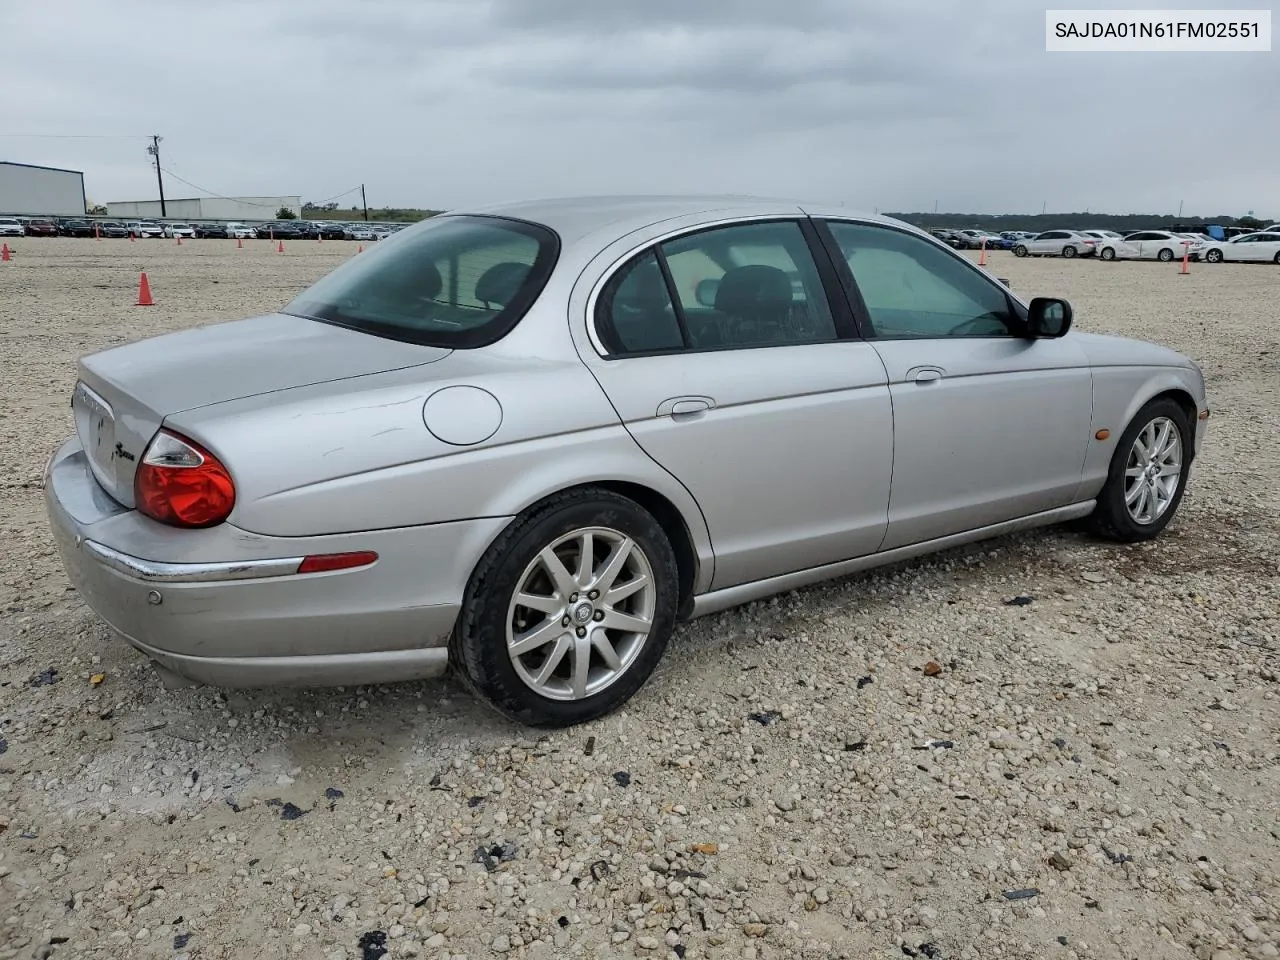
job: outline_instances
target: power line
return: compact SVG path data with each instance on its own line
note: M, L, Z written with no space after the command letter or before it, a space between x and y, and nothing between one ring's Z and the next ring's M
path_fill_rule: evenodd
M0 133L0 138L43 139L95 139L118 140L147 140L152 138L148 135L83 135L61 134L32 134L10 133Z
M274 204L269 204L257 203L240 198L232 197L218 193L209 189L193 183L183 178L167 168L163 168L164 172L173 178L186 185L204 193L214 198L229 200L253 206L268 208L274 207Z

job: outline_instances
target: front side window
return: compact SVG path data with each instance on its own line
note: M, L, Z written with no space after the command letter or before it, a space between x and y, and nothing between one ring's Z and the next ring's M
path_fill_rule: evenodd
M381 336L432 346L464 348L488 345L505 336L531 307L550 276L559 253L559 240L553 232L540 225L497 217L469 216L439 216L348 262L299 295L282 311Z
M1001 289L960 258L919 237L900 230L865 224L830 222L828 226L865 305L874 336L881 339L1019 336L1024 322L1014 314L1009 301Z

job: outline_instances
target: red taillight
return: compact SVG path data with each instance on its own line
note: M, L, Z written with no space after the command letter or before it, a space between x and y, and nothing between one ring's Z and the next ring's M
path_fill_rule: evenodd
M355 568L372 564L378 557L378 553L371 551L360 551L356 552L306 556L298 567L297 573L301 574L325 572Z
M135 505L139 511L159 522L174 526L194 528L214 526L224 521L230 514L235 502L235 486L228 470L215 456L193 441L167 430L161 430L151 441L135 473L134 485Z

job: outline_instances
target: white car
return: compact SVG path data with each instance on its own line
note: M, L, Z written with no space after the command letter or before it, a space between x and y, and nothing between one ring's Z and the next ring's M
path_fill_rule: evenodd
M247 224L239 222L230 222L226 224L226 229L228 238L236 239L253 238L256 236L255 230Z
M161 223L157 221L150 221L144 220L137 223L137 231L135 235L140 238L157 238L165 236L165 226Z
M25 232L23 225L20 221L14 218L0 218L0 236L15 236L20 237L24 236Z
M1280 265L1280 226L1274 231L1265 231L1238 236L1228 241L1215 241L1205 244L1202 251L1202 258L1209 262L1216 263L1225 261L1240 262L1273 262Z
M170 223L165 225L164 230L164 236L168 238L195 238L195 233L194 229L190 224L184 223Z
M1094 238L1100 245L1108 241L1121 239L1123 235L1115 231L1090 229L1079 231L1086 236Z
M375 241L377 238L371 225L360 223L362 224L348 224L344 229L344 239L362 241Z
M1182 258L1184 251L1197 258L1204 244L1193 235L1161 230L1132 232L1120 239L1107 241L1099 246L1098 255L1100 259L1109 261L1119 259L1157 260L1167 262Z
M1014 245L1013 251L1016 256L1061 256L1068 258L1094 255L1098 243L1096 239L1074 230L1053 230L1040 233L1029 239L1020 241Z

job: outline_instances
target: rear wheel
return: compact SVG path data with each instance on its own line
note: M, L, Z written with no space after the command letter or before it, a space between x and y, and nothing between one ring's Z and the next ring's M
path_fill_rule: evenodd
M541 727L565 727L598 718L622 706L643 686L660 660L674 627L678 596L677 565L671 545L659 523L638 504L606 489L583 488L555 496L516 520L491 546L474 571L450 648L450 658L467 685L501 713L521 723Z
M1071 245L1066 245L1062 251L1062 256L1065 258L1073 258L1077 256L1077 251L1075 247Z
M1025 245L1020 244L1013 247L1013 253L1018 257L1022 258L1028 256L1028 251Z
M1169 248L1163 248L1158 252L1157 257L1160 262L1170 262L1174 259L1175 255L1173 250Z
M1114 248L1108 247L1104 247L1099 255L1102 260L1111 261L1116 260L1116 252Z
M1212 249L1206 252L1205 257L1206 261L1212 263L1219 263L1223 261L1224 257L1223 252L1217 249ZM1280 255L1278 255L1277 262L1280 262Z
M1122 542L1137 542L1154 538L1171 522L1179 506L1185 490L1194 442L1191 425L1184 410L1171 399L1162 398L1151 401L1141 409L1120 438L1112 457L1108 478L1097 499L1097 506L1085 522L1091 531L1106 538Z
M1280 265L1280 252L1277 252L1273 259L1273 262L1278 265Z

